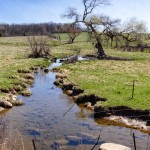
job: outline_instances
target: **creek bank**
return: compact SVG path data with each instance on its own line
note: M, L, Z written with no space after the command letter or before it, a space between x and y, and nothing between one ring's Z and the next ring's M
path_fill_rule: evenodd
M112 123L124 124L124 126L134 128L142 130L140 131L149 132L150 130L150 111L148 110L133 109L129 107L125 106L107 107L100 106L96 106L97 102L101 101L105 101L108 99L99 97L93 94L87 95L88 94L84 94L84 90L79 88L80 87L68 79L68 77L62 72L64 71L59 68L54 68L53 71L55 71L59 74L56 75L56 79L54 83L55 85L60 87L63 91L66 94L72 98L76 104L84 107L88 109L90 109L94 111L94 119L103 119L110 120L111 124Z
M31 67L27 70L19 70L21 69L17 70L17 71L19 75L11 77L7 77L13 79L19 79L20 81L19 83L14 85L13 87L6 89L0 89L0 92L4 93L5 96L1 96L0 99L0 112L2 112L6 109L9 109L13 107L14 106L20 106L24 104L23 100L17 98L17 95L20 94L24 96L31 96L32 94L31 90L29 88L34 82L34 77L33 73L36 73L39 69L40 66L34 66L36 67ZM47 70L46 66L43 66L44 72L47 73L48 69Z
M9 109L13 107L14 106L19 106L24 104L25 103L21 100L16 98L18 97L17 96L11 93L8 94L2 97L0 97L0 112L2 112L6 109Z

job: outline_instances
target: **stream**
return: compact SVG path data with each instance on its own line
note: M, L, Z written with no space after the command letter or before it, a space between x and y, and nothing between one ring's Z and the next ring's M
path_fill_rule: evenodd
M34 73L35 79L34 84L30 88L32 92L32 96L26 97L19 95L18 97L24 100L25 104L23 106L15 107L4 114L11 120L9 127L13 129L17 129L21 134L20 136L23 138L25 150L32 150L33 148L32 140L34 139L37 150L59 149L63 149L74 150L81 145L88 145L94 146L97 140L97 137L100 135L99 145L104 142L108 142L120 144L133 148L133 140L132 133L135 132L136 140L137 150L146 150L149 136L146 134L139 131L123 127L117 126L104 126L96 123L92 117L92 111L81 108L76 105L74 105L70 111L64 116L63 115L74 103L72 99L63 93L62 90L54 85L55 77L56 73L50 71L49 73L45 74L43 70L39 70L38 73ZM61 65L57 59L57 62L50 65L49 68L50 69ZM17 133L12 137L17 138ZM83 149L88 149L87 147Z

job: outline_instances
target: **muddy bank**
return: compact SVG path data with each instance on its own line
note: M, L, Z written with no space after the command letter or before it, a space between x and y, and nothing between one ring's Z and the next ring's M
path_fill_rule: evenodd
M145 110L133 109L129 107L125 106L118 106L116 107L106 107L108 108L102 107L94 107L94 115L95 121L101 123L99 122L106 124L106 125L111 124L116 126L116 125L128 127L136 129L139 129L144 132L150 133L150 112L149 110ZM101 119L103 120L100 120Z
M85 108L93 110L94 114L93 115L95 120L100 119L105 119L108 121L109 119L109 124L116 124L128 127L135 128L139 129L143 131L150 132L150 111L148 110L133 109L129 107L125 106L107 107L100 106L96 106L97 102L101 101L105 101L108 99L106 98L99 97L93 94L89 95L85 95L84 92L84 90L79 88L80 87L68 79L68 78L65 74L64 75L62 70L57 68L54 68L53 72L54 71L56 70L58 74L56 75L56 79L54 83L56 85L60 87L63 91L66 94L72 98L76 104L81 106Z

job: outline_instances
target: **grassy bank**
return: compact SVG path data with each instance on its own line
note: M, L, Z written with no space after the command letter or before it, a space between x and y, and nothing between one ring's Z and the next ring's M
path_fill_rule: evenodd
M105 102L99 103L99 105L108 106L128 106L132 108L146 109L150 109L150 83L149 85L150 77L150 53L144 53L134 52L132 53L128 52L124 52L112 50L107 50L107 54L122 57L133 58L136 60L130 61L125 61L103 60L96 60L77 62L74 64L64 65L63 68L64 72L68 75L69 79L77 84L81 88L85 90L85 94L95 94L98 96L102 97L106 97L108 100ZM134 79L135 81L135 89L134 98L130 100L132 93L132 83Z
M6 95L1 91L6 91L6 92L10 89L11 89L15 86L17 86L22 83L24 79L20 77L20 75L18 72L18 70L30 70L28 69L34 66L45 66L49 64L49 63L46 59L42 58L35 59L31 58L28 58L30 51L28 42L27 37L1 37L0 40L0 92L1 90L0 95ZM65 57L71 55L72 55L76 52L73 50L76 45L65 44L63 44L67 42L67 39L64 38L61 42L53 39L48 38L48 42L50 45L52 53L53 56L58 57Z
M28 48L26 38L20 37L8 37L4 38L0 38L0 89L3 91L8 90L14 87L15 86L17 86L23 82L23 78L21 78L18 72L18 70L29 70L30 67L35 66L40 66L47 65L49 62L47 60L40 58L41 59L36 59L28 58L29 50L29 46ZM3 92L1 92L0 95L3 95Z

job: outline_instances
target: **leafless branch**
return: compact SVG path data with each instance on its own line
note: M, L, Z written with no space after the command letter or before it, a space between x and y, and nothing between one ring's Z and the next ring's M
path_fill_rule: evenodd
M47 57L51 55L51 52L50 47L48 43L48 39L45 37L37 37L31 36L33 37L27 37L31 53L29 56L32 57L36 58L41 57Z

